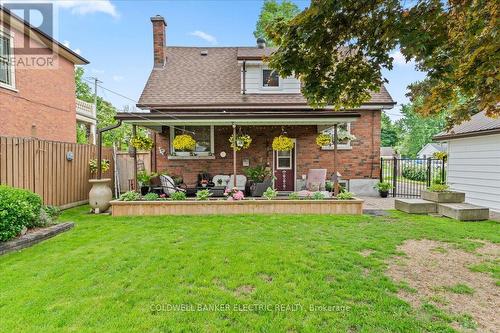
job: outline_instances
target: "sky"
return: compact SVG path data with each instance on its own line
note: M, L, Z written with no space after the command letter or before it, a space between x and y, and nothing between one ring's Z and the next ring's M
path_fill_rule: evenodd
M57 13L55 35L57 39L90 61L89 65L84 66L87 77L96 77L102 81L102 86L129 98L124 98L103 89L97 91L101 96L110 101L119 109L123 109L125 105L135 105L132 100L137 101L146 82L153 65L151 16L160 14L167 20L167 45L186 46L255 46L253 33L262 5L262 0L191 1L179 0L161 0L151 1L129 0L54 0ZM407 84L423 79L425 74L415 71L413 63L406 63L399 51L395 50L392 55L395 59L393 71L383 70L383 76L390 81L386 86L398 106L386 112L393 119L400 119L399 106L409 101L405 96ZM309 5L309 1L295 1L301 10Z

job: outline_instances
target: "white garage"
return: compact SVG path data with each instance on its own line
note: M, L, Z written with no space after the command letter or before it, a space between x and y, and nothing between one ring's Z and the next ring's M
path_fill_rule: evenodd
M434 137L435 141L448 142L447 182L453 190L466 192L466 202L486 207L500 212L500 119L489 118L482 112L475 115L468 121L456 126L446 133L441 133Z

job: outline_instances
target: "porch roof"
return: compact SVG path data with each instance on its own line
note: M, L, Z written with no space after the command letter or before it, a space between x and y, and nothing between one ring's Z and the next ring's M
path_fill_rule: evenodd
M274 111L258 111L254 110L230 111L223 110L219 112L210 111L206 112L192 111L168 112L146 112L118 113L115 118L126 123L147 127L167 125L230 125L234 124L239 125L331 125L338 123L352 122L357 120L361 115L356 112L340 112L322 110L318 111L305 110L305 111L290 110Z

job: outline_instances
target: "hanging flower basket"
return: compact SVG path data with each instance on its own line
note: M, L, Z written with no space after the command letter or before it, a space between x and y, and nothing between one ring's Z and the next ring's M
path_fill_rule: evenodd
M137 136L139 137L135 137L130 140L130 145L137 149L138 150L144 150L148 151L152 149L153 145L153 141L151 138L147 137L141 137Z
M351 135L348 131L341 129L340 128L337 132L337 137L339 142L344 142L352 140L355 140L356 138L352 133Z
M324 133L320 133L316 138L316 144L321 147L331 145L333 140L331 135L326 134Z
M189 152L194 151L196 147L196 142L193 138L193 137L187 134L183 134L175 137L173 141L173 146L176 151L180 151Z
M272 146L273 150L278 151L289 151L293 149L294 148L294 144L293 140L288 137L284 135L280 135L279 137L275 137L273 140Z
M250 145L252 141L252 138L248 135L236 135L235 139L232 134L230 138L229 137L229 141L231 144L231 148L237 150L235 151L240 151L240 150L249 148Z

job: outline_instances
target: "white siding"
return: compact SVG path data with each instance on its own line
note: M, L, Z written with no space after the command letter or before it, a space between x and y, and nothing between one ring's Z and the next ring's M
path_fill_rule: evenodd
M488 135L450 140L448 143L448 183L453 190L462 191L466 193L466 202L483 206L500 211L500 134L496 135Z
M280 77L280 87L262 87L262 68L269 68L265 65L251 64L246 63L246 94L281 94L300 93L300 81L294 77L282 78Z

